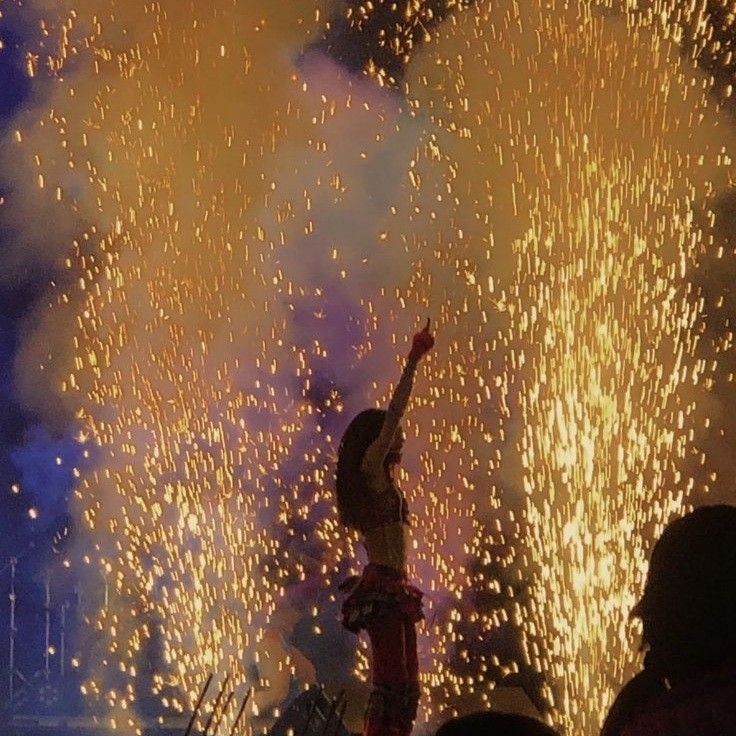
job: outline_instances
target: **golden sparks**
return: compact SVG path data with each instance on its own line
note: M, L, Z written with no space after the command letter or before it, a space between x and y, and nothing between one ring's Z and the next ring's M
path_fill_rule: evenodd
M308 682L304 661L273 638L286 585L317 578L311 635L338 657L335 584L357 549L336 523L330 488L338 436L350 413L387 396L408 337L424 313L434 316L438 346L418 378L408 426L406 489L416 516L412 571L429 598L421 648L424 694L418 732L428 731L447 714L492 703L502 676L527 667L542 673L548 719L569 733L594 734L614 694L634 666L636 644L626 618L642 584L651 539L699 490L687 470L708 417L700 401L716 369L697 353L703 303L688 279L699 255L715 244L714 199L730 187L732 140L718 103L731 89L700 72L692 60L726 54L692 4L652 3L649 9L554 1L453 3L443 24L432 27L425 3L411 2L384 41L408 67L398 83L369 60L363 79L340 74L325 60L296 61L301 48L324 31L329 6L316 0L180 2L124 3L62 0L44 14L39 47L27 56L27 72L44 90L44 107L23 113L9 139L18 168L37 191L31 201L66 239L66 273L29 354L80 421L80 440L97 446L95 469L81 473L75 501L93 549L86 561L106 582L89 621L85 692L120 730L136 733L141 661L153 638L160 643L164 663L150 678L152 689L173 709L190 709L206 672L229 673L242 692L254 688L246 727L258 733L285 697L292 672ZM482 651L479 641L502 629L522 632L521 659L513 662ZM362 641L347 686L359 694L369 666ZM341 316L359 331L340 348L332 336ZM489 590L508 602L484 608L471 603ZM355 23L367 22L378 1L356 11Z

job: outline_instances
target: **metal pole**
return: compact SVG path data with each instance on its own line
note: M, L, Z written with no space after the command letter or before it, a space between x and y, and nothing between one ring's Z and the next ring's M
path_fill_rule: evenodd
M253 690L249 690L241 704L240 709L237 715L230 732L229 736L234 736L236 732L236 729L242 716L245 709L247 703Z
M184 736L189 736L195 721L198 715L200 707L213 678L212 672L208 677L206 682L201 692L186 730Z
M203 736L208 736L209 730L216 712L218 708L230 678L229 673L225 678L222 687L219 692L215 700L212 710L208 719L205 725Z
M44 672L46 681L48 682L50 678L50 623L51 619L50 600L50 579L48 573L45 578L45 641L44 664Z
M319 700L323 693L323 686L319 686L317 693L313 700L305 723L301 732L300 736L307 736L310 725Z
M60 636L60 674L63 678L65 674L66 642L66 612L70 605L68 601L66 601L61 605Z
M338 704L342 699L344 692L343 690L338 697L333 699L325 721L324 727L322 732L322 736L326 736L333 717L337 709Z
M219 715L215 721L213 728L213 736L217 736L219 729L221 723L235 694L233 690L229 695L224 704L221 710Z
M347 706L347 697L345 697L340 707L334 733L334 736L339 736L340 732L340 728L344 725L343 721Z
M9 653L9 701L12 712L14 697L14 684L15 658L14 654L16 629L15 624L16 595L15 590L15 579L17 559L13 557L10 561L10 592L9 596L10 604L10 630Z

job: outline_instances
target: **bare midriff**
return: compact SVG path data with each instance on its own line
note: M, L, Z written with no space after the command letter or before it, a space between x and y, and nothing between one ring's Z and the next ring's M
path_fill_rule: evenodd
M401 521L396 521L383 524L363 532L363 540L370 563L391 567L403 575L406 571L407 549L410 543L410 527Z

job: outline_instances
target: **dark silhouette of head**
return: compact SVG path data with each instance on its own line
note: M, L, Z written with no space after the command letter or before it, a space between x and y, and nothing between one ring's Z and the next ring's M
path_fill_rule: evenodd
M556 732L550 727L535 719L520 715L486 711L471 714L454 719L446 723L436 732L436 736L557 736Z
M736 664L736 507L727 505L703 506L670 523L654 546L643 596L631 614L642 619L644 643L648 648L645 666L667 676L681 676Z
M366 450L379 435L386 415L385 409L367 409L358 414L351 422L344 433L339 447L336 477L337 504L340 521L348 527L359 529L361 522L364 518L365 487L362 481L361 462Z

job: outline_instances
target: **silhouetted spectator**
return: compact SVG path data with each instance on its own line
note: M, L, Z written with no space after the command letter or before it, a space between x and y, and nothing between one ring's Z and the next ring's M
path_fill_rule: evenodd
M643 597L631 613L643 622L643 646L647 648L643 670L623 688L610 710L601 736L736 736L736 507L724 505L704 506L668 525L654 547Z
M558 736L553 729L537 720L521 715L485 711L471 714L454 719L446 723L436 732L436 736Z

